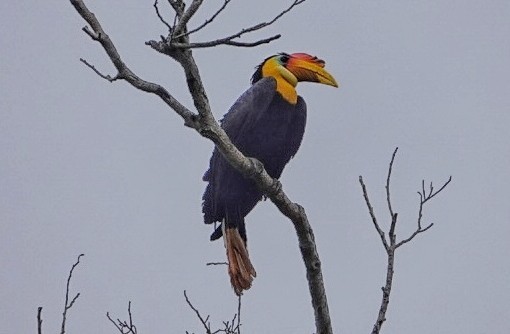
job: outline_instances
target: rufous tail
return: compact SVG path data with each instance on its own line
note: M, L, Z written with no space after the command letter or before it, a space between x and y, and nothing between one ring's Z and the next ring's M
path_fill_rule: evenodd
M246 290L250 288L253 280L256 276L256 272L250 260L246 243L241 237L237 228L231 228L225 227L226 223L222 223L223 235L228 261L228 271L233 289L237 296L242 294L243 290Z

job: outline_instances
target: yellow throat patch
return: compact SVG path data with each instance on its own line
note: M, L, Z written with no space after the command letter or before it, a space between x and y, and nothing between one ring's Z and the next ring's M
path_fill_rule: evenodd
M297 93L295 87L298 81L296 77L288 70L278 62L275 58L271 58L265 62L262 68L262 77L275 77L277 84L277 91L285 100L291 104L295 105L297 102Z

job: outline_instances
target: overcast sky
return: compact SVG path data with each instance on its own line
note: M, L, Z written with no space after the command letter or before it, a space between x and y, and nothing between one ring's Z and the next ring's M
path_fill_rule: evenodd
M395 146L399 147L392 183L393 207L399 214L398 238L406 238L415 228L421 179L439 186L452 174L454 182L426 207L424 221L435 226L398 251L393 290L384 333L510 333L510 175L510 1L317 1L309 0L266 30L246 37L250 41L281 32L281 40L253 49L222 47L194 51L215 116L219 119L246 88L255 66L268 56L280 52L305 52L319 56L341 85L339 89L307 82L297 88L308 104L308 124L301 149L285 170L281 181L289 197L305 207L316 236L335 333L369 333L377 316L385 274L385 254L365 207L357 179L363 174L379 218L386 228L389 220L383 191L388 163ZM59 331L67 274L79 253L86 253L72 280L72 293L82 292L68 318L68 333L116 333L104 314L108 311L123 319L130 300L139 333L204 332L182 295L184 289L204 315L210 314L213 325L232 317L237 305L224 267L206 267L205 262L225 260L223 242L209 243L210 228L202 224L201 197L205 184L201 179L214 146L183 125L182 120L156 97L137 91L124 82L107 83L78 61L81 56L106 73L116 74L101 47L80 30L85 24L68 1L1 1L0 6L0 333L35 333L37 306L43 306L44 334ZM243 333L313 333L314 322L304 270L292 225L269 201L260 203L248 217L249 250L259 277L243 298ZM143 43L166 32L149 1L86 1L116 45L125 62L142 78L162 84L189 108L193 108L180 67L170 59L151 50ZM215 39L271 18L291 1L238 1L233 1L215 22L192 38L194 42ZM197 27L224 2L209 0L189 26ZM161 0L161 11L171 22L172 14Z

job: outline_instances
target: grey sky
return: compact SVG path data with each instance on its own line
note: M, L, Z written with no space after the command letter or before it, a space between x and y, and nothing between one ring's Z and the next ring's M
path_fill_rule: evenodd
M246 38L253 40L280 32L284 36L278 41L251 50L226 47L194 51L215 114L219 119L248 85L253 69L264 58L279 51L312 53L326 60L326 67L341 84L340 89L304 83L297 88L308 104L309 116L303 147L284 172L282 182L289 196L305 207L316 234L335 333L365 333L371 330L380 301L386 266L383 249L366 212L357 179L363 174L380 219L389 222L383 191L388 162L395 145L400 148L393 174L394 209L400 213L399 237L407 236L416 226L418 191L423 178L438 185L453 174L452 185L426 208L425 219L436 226L399 251L386 333L507 333L510 329L510 209L508 203L510 152L508 145L510 137L510 1L315 1L309 0L269 29ZM105 72L115 74L102 49L80 30L85 24L67 1L4 1L0 3L0 303L0 333L36 333L36 308L43 305L44 333L58 331L68 269L80 253L86 253L72 280L72 292L82 292L68 319L68 333L114 333L114 329L105 316L106 310L123 319L130 299L140 333L201 331L200 325L186 305L181 292L186 289L197 307L217 322L231 317L237 305L224 267L205 267L206 262L224 260L224 245L207 241L211 230L201 223L200 200L205 185L201 180L213 145L182 126L182 121L156 98L135 90L122 82L109 84L78 62L82 56ZM243 300L244 333L313 333L313 316L300 256L292 226L270 202L262 202L248 217L249 252L259 275ZM142 44L166 32L153 12L152 1L109 1L86 1L98 17L128 65L143 78L161 83L191 109L181 68ZM201 41L220 37L271 17L288 2L235 0L215 23L194 38ZM191 25L199 25L222 1L209 1Z

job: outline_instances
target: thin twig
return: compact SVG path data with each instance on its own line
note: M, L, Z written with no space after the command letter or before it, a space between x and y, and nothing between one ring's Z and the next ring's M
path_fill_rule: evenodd
M307 0L294 0L289 7L288 7L282 11L271 20L267 22L263 22L255 25L248 28L242 29L239 33L232 35L232 38L240 37L241 35L255 31L259 30L273 24L274 23L282 17L289 12L295 7L305 2Z
M205 328L207 334L211 334L210 324L207 323L207 318L208 320L209 316L204 320L197 308L196 309L190 301L187 295L186 290L184 290L184 296L186 301L189 306L195 313L204 327L204 330Z
M207 266L216 265L228 265L228 262L210 262L206 263Z
M389 247L384 233L380 227L379 225L372 206L369 199L368 194L365 183L364 182L362 176L359 176L359 181L362 188L363 196L373 223L374 226L381 239L382 243L384 247L387 252L389 251Z
M42 318L41 314L42 310L42 307L38 307L37 317L38 329L38 334L42 334Z
M452 180L451 175L448 180L436 191L433 191L434 188L431 182L428 194L426 193L424 185L425 181L422 179L422 192L418 192L420 199L417 222L417 227L415 231L407 238L402 240L395 245L395 249L407 243L413 239L419 234L425 232L435 224L431 223L423 229L422 225L422 221L424 206L427 202L438 194L445 189Z
M106 315L109 320L118 330L121 334L137 334L137 329L133 322L133 319L131 309L131 301L129 301L128 304L128 312L129 322L127 321L121 321L118 317L116 321L110 316L109 312L106 313Z
M398 147L396 147L392 155L392 156L389 167L388 172L386 183L386 187L385 185L386 191L387 203L390 214L393 220L394 213L392 209L391 201L390 196L390 179L392 171L393 165L397 151L398 151Z
M202 24L196 28L193 29L187 32L173 37L176 39L186 36L188 36L194 33L199 31L205 27L209 24L213 22L216 17L224 10L231 0L224 0L224 2L222 6L208 19Z
M440 189L434 192L431 191L433 191L432 182L430 188L430 192L428 196L425 198L424 203L425 203L429 200L436 196L438 194L444 189L445 189L452 180L452 176L450 176L448 180L442 185Z
M281 37L281 34L276 34L276 35L266 38L258 40L254 42L241 42L233 41L232 37L228 37L211 41L206 42L188 43L172 43L170 47L177 49L183 49L204 48L213 47L221 45L225 45L239 47L255 47L260 45L269 43ZM150 41L145 44L150 45L151 41Z
M80 293L78 293L74 296L70 302L69 301L70 284L73 272L80 262L80 258L85 255L84 254L80 254L70 270L67 281L65 299L64 310L62 315L61 334L65 334L65 328L67 317L67 311L72 308L72 307L80 295Z
M238 296L238 300L237 313L234 314L231 320L222 322L223 328L216 329L215 331L211 330L211 325L209 319L209 315L204 319L200 312L192 303L189 299L185 290L184 291L184 295L187 305L192 309L203 326L205 330L206 334L226 333L227 334L240 334L241 322L240 318L241 316L241 296Z
M418 229L413 232L408 238L402 240L395 245L395 248L397 248L407 243L413 239L414 239L414 237L421 233L425 232L429 229L435 224L431 223L426 227L424 228L418 227Z
M233 40L239 38L245 34L253 32L264 28L274 23L287 13L289 12L295 7L305 2L307 0L294 0L289 6L269 21L260 23L243 29L236 33L230 35L226 37L206 42L190 43L186 40L184 43L174 41L177 39L188 36L191 32L183 32L176 36L171 36L169 43L166 43L170 49L181 49L202 48L213 47L219 45L227 45L239 47L253 47L273 41L281 37L281 35L279 34L253 42L237 42ZM185 13L179 21L178 25L173 32L181 30L181 22L185 19L189 19ZM152 45L154 41L150 41L145 44L153 46ZM190 7L187 12L191 9ZM195 1L191 4L195 3Z
M161 22L168 28L169 34L172 30L172 26L164 19L160 13L158 6L158 0L155 0L153 6L155 9L156 14Z
M122 328L118 325L116 321L112 319L108 311L106 314L106 315L110 322L122 333Z
M94 71L97 75L110 82L113 82L121 78L117 75L113 77L109 75L106 75L97 70L95 66L86 61L85 59L81 58L80 57L80 61L83 63L88 67Z

